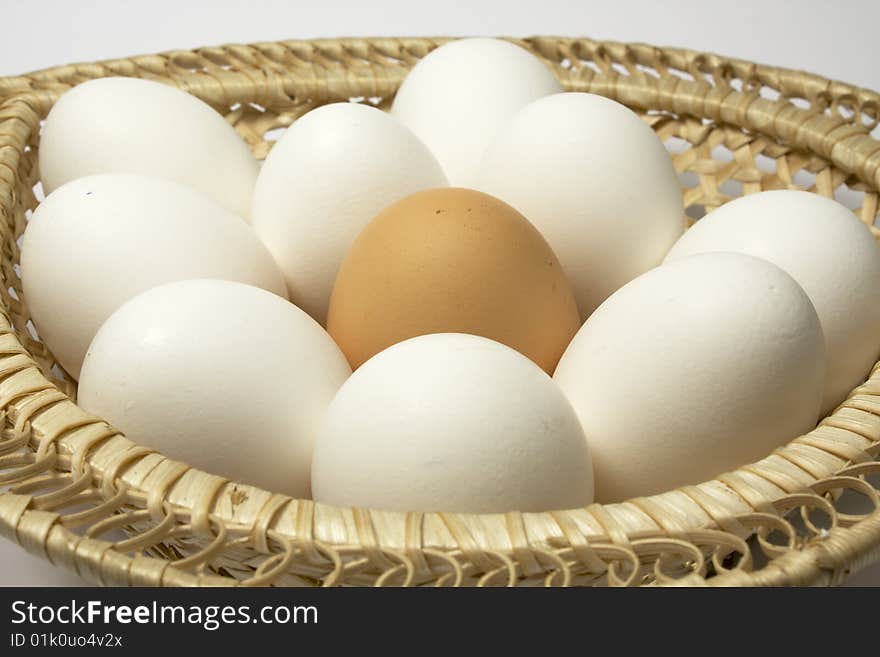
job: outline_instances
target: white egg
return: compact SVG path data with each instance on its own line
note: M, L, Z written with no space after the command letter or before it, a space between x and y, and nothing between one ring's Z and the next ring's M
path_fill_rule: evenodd
M521 108L540 97L561 92L562 86L545 63L518 45L503 40L484 38L471 38L453 41L439 47L420 60L404 80L393 101L391 112L408 126L425 142L441 163L451 183L456 186L472 186L479 162L486 148L499 126Z
M778 190L745 196L722 206L699 221L673 246L666 259L671 261L697 253L722 250L740 252L763 258L782 268L802 286L816 308L825 336L828 367L822 413L828 414L857 386L864 382L880 354L880 305L877 294L880 289L880 248L866 226L845 206L814 193L790 190Z
M824 343L818 317L806 294L788 274L769 262L743 254L715 253L695 256L658 267L630 282L606 300L580 329L560 361L554 377L578 413L593 454L597 501L608 503L694 484L767 456L775 448L815 427L821 402L825 369Z
M337 271L348 249L361 230L384 208L412 193L429 188L446 186L447 182L438 163L425 146L402 124L376 108L353 103L336 103L313 110L294 123L272 149L263 166L255 188L252 219L255 230L273 254L285 276L290 299L321 323L325 323L330 296Z
M549 376L527 358L500 343L472 335L445 333L415 337L382 351L357 369L332 400L316 440L312 476L315 500L336 505L405 511L505 512L510 510L535 511L581 507L593 502L593 486L590 452L574 411Z
M49 113L40 139L39 165L44 192L48 193L73 179L100 173L138 173L161 177L187 185L210 197L231 212L246 218L249 213L253 188L258 171L258 164L246 144L220 114L196 97L173 87L145 79L110 77L83 82L61 96Z
M119 306L133 295L163 283L190 278L221 278L255 285L285 296L284 280L271 256L246 223L206 197L182 185L167 180L134 174L104 174L75 179L56 190L36 209L25 230L21 258L23 293L40 336L66 371L77 379L86 349L103 321Z
M584 93L563 93L540 99L523 108L501 129L486 153L479 172L477 188L502 199L525 215L543 234L558 257L573 286L582 318L586 318L600 303L623 284L660 263L685 226L682 199L676 173L663 144L647 124L625 106L603 97Z
M346 360L327 333L304 312L278 296L247 285L219 280L188 280L159 286L130 299L105 322L90 345L79 386L78 401L83 408L105 419L136 442L211 473L297 497L308 497L311 456L315 432L333 395L351 372Z

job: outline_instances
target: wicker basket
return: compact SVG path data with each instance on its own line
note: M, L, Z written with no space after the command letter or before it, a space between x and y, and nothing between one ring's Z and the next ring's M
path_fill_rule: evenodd
M18 239L37 200L39 123L62 92L85 79L111 75L138 76L174 84L200 97L222 112L261 158L269 151L271 134L314 107L331 101L354 99L386 106L412 63L445 40L417 38L298 41L180 51L93 64L67 66L0 80L0 199L3 285L0 291L0 491L0 533L34 553L73 570L91 582L114 585L517 584L832 584L880 555L880 368L817 428L760 461L701 484L625 503L554 512L469 515L442 513L394 513L328 507L234 483L175 462L131 442L74 404L75 390L33 331L17 272ZM551 65L566 88L610 96L638 110L672 149L689 214L696 217L738 195L793 186L832 196L845 188L861 198L857 216L877 234L880 141L870 135L880 116L879 94L807 74L682 50L564 38L541 37L518 41ZM862 514L842 513L839 499L861 495Z

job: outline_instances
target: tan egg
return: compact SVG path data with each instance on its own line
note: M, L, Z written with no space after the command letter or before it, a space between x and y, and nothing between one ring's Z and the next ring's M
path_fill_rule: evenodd
M354 369L385 348L414 336L444 332L468 333L489 338L519 350L550 374L581 323L573 292L552 249L529 221L509 205L484 193L462 188L443 188L417 192L388 207L374 219L357 238L339 269L330 302L327 327Z

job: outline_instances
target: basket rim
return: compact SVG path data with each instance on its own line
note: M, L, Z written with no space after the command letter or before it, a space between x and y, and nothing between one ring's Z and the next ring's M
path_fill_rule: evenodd
M633 60L638 64L649 65L657 52L662 52L671 65L686 71L693 62L714 69L729 67L732 75L740 78L749 77L762 81L785 77L790 81L797 80L798 85L816 85L827 88L831 97L853 96L862 105L880 102L880 91L847 82L838 78L829 78L801 69L777 66L685 47L649 44L644 42L629 42L554 35L536 35L527 37L498 37L512 42L530 44L544 41L600 44L610 51L625 51L633 56ZM0 98L34 89L40 83L61 80L73 74L98 77L95 73L96 67L115 68L159 57L168 58L195 53L211 54L237 48L271 49L281 45L313 44L319 46L323 44L335 45L341 43L366 45L379 42L428 41L436 46L451 41L470 37L450 36L421 37L390 36L386 37L349 36L345 37L325 37L310 39L288 39L276 41L234 42L219 45L167 50L156 53L103 59L93 62L81 61L30 70L19 74L0 76Z
M313 544L370 545L379 550L456 549L473 552L515 554L517 550L562 539L572 541L579 533L598 543L624 544L651 536L666 536L712 526L742 534L737 515L754 510L766 510L772 499L730 488L738 476L767 476L758 461L700 484L653 496L579 510L497 514L409 513L336 508L306 500L297 500L197 470L134 444L100 420L87 414L43 376L25 347L18 342L13 321L0 315L0 338L13 343L30 362L0 381L0 400L17 426L31 425L36 453L69 460L74 468L88 468L108 494L122 487L156 516L174 515L207 532L215 520L242 532L275 532ZM690 50L565 37L512 38L544 57L563 48L590 48L613 61L627 60L643 66L659 64L694 73L693 80L678 79L670 88L670 77L613 73L574 83L574 88L612 95L623 103L741 125L820 155L875 188L880 188L880 142L872 138L862 112L868 112L875 123L880 110L880 94L811 74ZM360 58L364 49L410 49L419 56L450 38L386 38L300 40L213 47L47 68L25 75L0 78L0 127L9 120L32 124L73 81L128 70L150 78L163 62L196 54L212 59L224 54L287 48L355 52ZM860 448L834 443L825 432L814 431L769 455L789 461L802 473L776 472L766 481L784 496L836 472L838 468L804 467L810 450L831 450L842 464L870 459L872 455ZM880 362L866 383L853 391L846 402L818 425L877 441L861 419L860 413L880 414ZM761 98L760 90L718 86L700 78L705 69L732 79L753 80L786 92L778 101ZM236 95L208 93L211 84L198 71L164 77L212 102L234 100ZM303 71L266 76L235 92L242 98L280 82L295 88ZM685 495L693 507L689 513L669 514L657 500L668 495ZM786 101L799 92L810 98L827 97L832 117L821 108L801 109ZM833 114L841 103L854 102L858 122ZM722 489L739 498L739 504L731 506ZM802 458L784 451L797 443ZM15 135L24 143L32 137L19 130ZM396 83L406 67L395 68ZM0 513L0 525L9 522Z

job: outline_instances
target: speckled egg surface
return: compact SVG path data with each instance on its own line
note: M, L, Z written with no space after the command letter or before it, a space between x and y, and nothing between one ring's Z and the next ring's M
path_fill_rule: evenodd
M408 338L430 333L449 332L471 333L494 339L516 349L550 373L580 323L573 293L552 250L534 227L510 206L488 195L459 187L418 192L386 209L360 234L343 262L332 293L327 328L355 368L379 351Z

